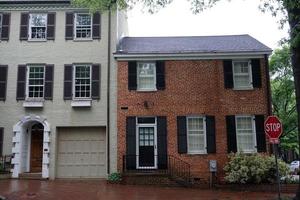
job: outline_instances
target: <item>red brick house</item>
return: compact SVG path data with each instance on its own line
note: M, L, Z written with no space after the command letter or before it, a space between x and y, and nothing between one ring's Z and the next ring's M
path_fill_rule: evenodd
M228 153L237 151L247 153L266 152L266 140L263 128L265 118L270 112L270 98L268 68L268 55L272 52L269 48L247 34L230 36L173 37L126 37L120 41L115 57L118 62L117 82L118 86L118 108L117 112L118 140L118 171L131 170L154 170L174 168L176 164L187 165L189 169L189 175L192 179L197 178L209 179L209 160L216 160L218 175L223 176L223 167L227 160Z

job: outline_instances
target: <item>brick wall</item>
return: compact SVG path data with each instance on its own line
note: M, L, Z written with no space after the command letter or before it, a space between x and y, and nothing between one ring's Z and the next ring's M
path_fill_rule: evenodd
M166 61L165 66L165 71L166 89L162 91L152 92L140 92L128 90L128 77L127 62L118 62L118 114L117 118L118 134L118 170L122 171L122 157L126 152L126 116L167 116L167 122L168 155L173 155L191 164L191 173L193 177L200 177L206 179L209 177L208 164L209 160L216 159L218 163L218 168L219 176L223 176L222 170L227 159L227 139L225 115L248 114L260 114L267 115L268 106L264 60L261 59L262 88L246 91L241 91L224 88L223 60L191 61ZM197 155L177 154L177 124L176 117L180 115L194 115L192 114L205 115L214 115L216 120L216 154ZM147 108L144 107L144 101L148 101L150 106ZM121 107L128 107L128 110L121 109Z

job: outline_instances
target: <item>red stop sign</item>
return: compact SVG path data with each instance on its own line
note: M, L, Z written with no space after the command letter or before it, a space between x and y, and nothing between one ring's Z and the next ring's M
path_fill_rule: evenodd
M278 139L281 135L283 130L281 121L279 119L277 116L268 116L268 117L265 122L265 132L271 140L272 139Z

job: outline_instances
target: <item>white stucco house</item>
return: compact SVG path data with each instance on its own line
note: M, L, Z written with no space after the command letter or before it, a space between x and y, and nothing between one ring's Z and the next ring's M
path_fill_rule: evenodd
M116 64L111 54L115 51L117 43L120 37L127 34L126 14L117 10L110 13L90 13L85 9L77 8L71 5L69 0L0 0L0 141L0 154L5 155L12 154L12 177L17 178L24 174L33 173L38 174L43 178L104 178L110 173L116 171L117 154L116 125Z

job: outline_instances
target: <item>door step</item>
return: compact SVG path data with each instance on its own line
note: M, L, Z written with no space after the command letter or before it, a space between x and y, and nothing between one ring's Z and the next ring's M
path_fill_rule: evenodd
M45 180L45 178L42 178L42 173L23 173L19 174L19 179L35 180Z

